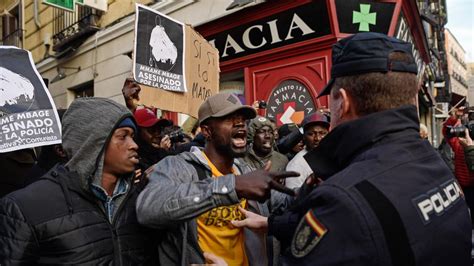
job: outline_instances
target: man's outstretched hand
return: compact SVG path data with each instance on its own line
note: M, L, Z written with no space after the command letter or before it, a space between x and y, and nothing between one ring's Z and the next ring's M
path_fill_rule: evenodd
M294 191L286 187L280 183L280 180L290 177L296 177L300 175L296 172L291 171L277 172L270 172L268 171L270 163L266 165L265 170L258 170L242 175L236 176L235 181L235 187L238 197L263 202L270 197L271 189L273 189L292 196L296 195Z
M268 227L268 217L265 217L247 210L246 210L239 206L239 211L244 214L246 218L245 219L240 221L238 220L232 220L231 223L234 227L242 228L243 227L258 231L266 231Z

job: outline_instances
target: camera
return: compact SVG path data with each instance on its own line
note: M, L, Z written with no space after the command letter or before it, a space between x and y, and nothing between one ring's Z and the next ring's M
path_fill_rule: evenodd
M267 107L267 103L266 102L262 100L263 101L259 101L258 104L258 108L261 109L265 109Z
M448 125L446 134L447 138L460 137L464 138L465 137L466 137L465 131L467 127L469 134L469 135L473 140L474 138L474 121L470 121L467 123L462 125L454 126L449 127Z
M169 137L171 142L174 143L179 143L184 141L185 135L182 131L182 129L178 129L178 130L172 132L168 134Z

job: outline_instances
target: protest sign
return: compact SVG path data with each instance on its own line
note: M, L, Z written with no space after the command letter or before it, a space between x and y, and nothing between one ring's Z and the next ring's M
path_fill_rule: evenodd
M184 59L185 55L184 46L184 25L177 21L145 6L137 5L136 8L134 71L134 79L142 84L171 91L182 92L187 92L185 80Z
M0 46L0 153L39 146L55 144L61 143L61 126L55 105L41 77L36 69L30 52L11 46Z
M182 93L169 91L164 88L159 87L157 88L143 82L139 75L139 68L134 66L134 74L135 80L141 84L140 103L149 106L154 106L160 109L175 112L184 113L197 118L198 109L202 102L219 91L219 57L218 50L215 48L189 25L184 25L184 32L181 38L184 42L183 55L183 81L188 91ZM150 49L146 47L151 45L149 40L137 38L141 26L137 22L135 32L135 49L143 49L134 51L136 62L140 54L143 50ZM137 15L141 6L137 4ZM140 46L137 42L143 42Z

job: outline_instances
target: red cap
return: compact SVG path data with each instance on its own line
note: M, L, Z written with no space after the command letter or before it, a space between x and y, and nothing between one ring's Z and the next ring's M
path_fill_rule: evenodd
M310 115L304 118L303 122L302 123L303 128L305 129L310 125L315 124L319 124L323 126L324 127L329 128L330 124L327 116L319 112L315 112Z
M134 114L134 116L138 126L143 127L151 127L159 123L162 124L163 127L172 125L172 122L166 119L158 119L155 113L152 109L148 108L143 108L141 109L137 109Z

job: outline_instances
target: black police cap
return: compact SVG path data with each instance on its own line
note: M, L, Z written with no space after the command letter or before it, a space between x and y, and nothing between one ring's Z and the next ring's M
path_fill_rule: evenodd
M332 58L331 79L318 96L319 97L329 94L336 77L348 76L366 73L377 72L386 72L391 71L412 73L417 74L418 70L412 54L412 44L397 39L380 33L367 32L365 33L358 33L340 40L333 46L332 53ZM410 62L390 61L389 56L393 52L401 52L406 54L411 58Z

